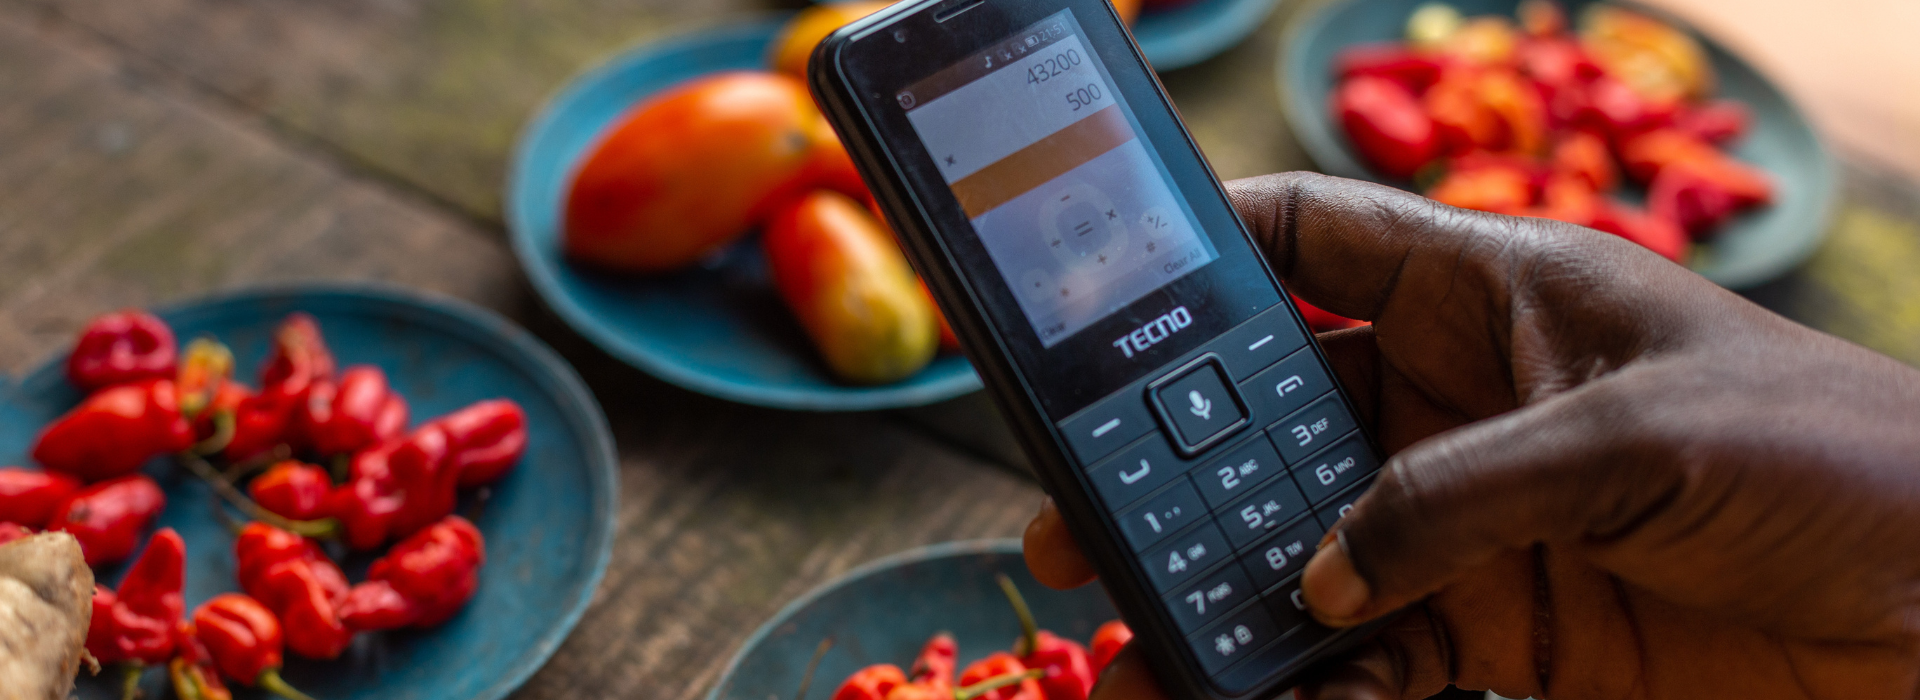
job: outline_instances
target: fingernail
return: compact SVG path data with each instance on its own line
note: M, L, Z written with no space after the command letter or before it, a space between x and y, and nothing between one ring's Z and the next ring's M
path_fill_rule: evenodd
M1344 546L1326 546L1319 550L1306 566L1302 584L1304 597L1315 617L1328 626L1343 627L1353 624L1371 596L1370 586L1359 576L1347 554Z

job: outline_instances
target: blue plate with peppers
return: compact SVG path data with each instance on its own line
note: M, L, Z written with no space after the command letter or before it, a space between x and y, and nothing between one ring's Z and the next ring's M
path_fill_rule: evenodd
M1017 538L943 543L902 552L856 568L789 603L750 636L729 663L706 700L802 700L834 697L834 689L855 673L881 663L908 670L923 647L936 633L949 633L957 644L958 668L963 670L994 652L1008 651L1023 634L1023 626L998 580L1003 574L1022 595L1038 628L1086 646L1096 659L1101 649L1096 632L1117 616L1103 588L1095 584L1061 592L1042 586L1028 573ZM807 697L797 697L804 679L810 678Z
M314 660L286 651L283 680L317 699L498 700L513 691L544 663L579 620L609 562L617 504L616 456L603 413L578 375L549 348L507 319L464 303L405 291L357 286L309 286L238 292L157 309L182 347L202 335L216 338L232 350L236 379L257 388L266 385L260 373L284 319L297 312L313 317L338 367L377 366L409 406L411 435L423 434L422 424L487 399L509 399L524 410L525 449L509 471L484 487L461 490L452 511L470 520L485 541L476 592L442 623L355 635L332 660ZM217 595L239 590L234 531L247 513L217 500L213 487L175 456L147 460L138 471L156 483L167 501L155 521L126 540L150 548L157 528L173 528L185 544L184 599L188 613ZM34 465L33 448L40 431L86 398L68 381L66 355L0 389L0 464ZM320 545L353 584L368 580L368 567L389 550L350 551L339 541ZM78 696L85 700L120 698L124 672L111 666L95 678L81 674ZM166 669L148 668L137 677L146 698L173 697ZM124 588L129 559L95 565L96 578L103 586ZM287 619L283 631L291 648L313 640L300 623ZM229 681L237 699L266 698L265 692ZM128 443L148 434L123 428L114 442Z
M1614 5L1679 30L1699 46L1714 78L1709 100L1723 100L1749 115L1744 133L1716 146L1771 180L1771 203L1742 210L1712 229L1711 238L1692 248L1688 266L1721 286L1738 289L1759 285L1786 273L1808 257L1819 244L1834 211L1837 177L1835 162L1803 116L1780 90L1743 60L1675 17L1631 3L1564 0L1565 17L1578 24L1593 5ZM1336 175L1370 180L1418 191L1407 178L1391 176L1362 157L1336 117L1332 106L1343 52L1364 45L1404 41L1411 16L1427 3L1423 0L1335 0L1294 20L1282 45L1278 72L1284 112L1295 136L1322 171ZM1516 19L1520 0L1454 0L1447 3L1469 22L1488 15ZM1647 196L1645 188L1631 187L1621 192L1624 202L1638 207Z

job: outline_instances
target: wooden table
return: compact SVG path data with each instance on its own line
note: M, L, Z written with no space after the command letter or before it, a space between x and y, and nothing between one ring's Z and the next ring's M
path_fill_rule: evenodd
M703 696L740 640L785 601L856 564L905 548L949 539L1018 536L1040 495L978 397L918 411L835 415L788 413L727 404L663 384L613 361L560 324L535 299L509 253L500 221L500 182L516 132L540 100L570 75L622 46L769 7L739 0L0 0L0 368L17 373L49 358L89 316L117 307L152 304L238 286L309 280L368 280L424 288L492 307L526 324L580 368L611 417L622 458L619 536L610 570L588 615L553 659L515 698L638 698L689 700ZM1752 295L1784 313L1916 363L1920 356L1920 200L1906 181L1850 168L1845 206L1827 244L1803 270ZM1291 2L1245 45L1202 66L1169 74L1166 81L1223 177L1308 166L1278 116L1271 63Z

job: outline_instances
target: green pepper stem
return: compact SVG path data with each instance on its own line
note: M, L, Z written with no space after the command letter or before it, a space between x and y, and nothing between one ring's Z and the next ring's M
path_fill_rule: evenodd
M1025 656L1037 650L1037 624L1027 603L1012 580L1005 573L997 574L998 582L1018 617L1023 631L1022 648L1017 656Z
M955 694L955 700L968 700L1004 687L1023 682L1027 680L1040 678L1045 672L1040 669L1032 669L1022 672L1003 674L957 690Z
M262 671L256 685L266 690L289 700L314 700L311 697L294 688L285 681L280 675L277 668L269 668Z
M802 678L794 696L794 700L804 700L818 666L828 651L834 644L834 638L830 636L824 638L819 642L813 655L803 674Z
M197 443L190 448L195 455L212 455L221 452L231 443L236 431L236 423L234 414L230 411L215 411L212 417L212 422L214 426L214 433L204 440Z
M142 695L139 685L142 676L145 670L145 666L137 662L128 662L122 665L122 679L121 700L134 700Z
M180 461L185 464L200 478L209 483L217 494L242 511L249 517L306 537L317 538L333 538L339 536L340 524L338 520L330 517L313 520L293 520L267 510L244 495L199 455L188 452L179 455Z

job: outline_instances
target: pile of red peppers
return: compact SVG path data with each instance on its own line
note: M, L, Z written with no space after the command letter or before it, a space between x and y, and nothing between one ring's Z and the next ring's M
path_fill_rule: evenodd
M1408 21L1407 42L1352 47L1337 57L1333 109L1351 144L1380 173L1421 183L1428 197L1456 206L1513 215L1551 218L1616 234L1677 262L1685 262L1691 242L1709 240L1723 223L1744 209L1772 201L1770 178L1719 148L1744 134L1750 120L1746 108L1737 102L1709 99L1714 79L1704 51L1683 32L1647 16L1603 3L1587 7L1576 35L1559 6L1548 0L1525 0L1516 20L1498 16L1463 18L1450 6L1433 2L1418 9ZM1629 180L1647 188L1644 210L1608 196Z
M218 596L187 615L183 597L186 544L171 528L155 531L116 588L96 587L86 648L99 662L125 667L129 693L144 668L165 667L179 696L188 700L231 700L228 681L303 700L278 674L285 650L315 659L336 658L360 632L437 626L460 612L477 591L485 541L475 525L455 513L462 490L488 486L505 477L524 455L529 438L524 411L510 399L483 400L411 428L409 405L373 364L339 367L314 318L296 312L278 326L256 390L234 379L234 355L215 339L198 337L179 350L172 329L152 314L131 310L102 315L87 326L66 365L69 382L85 395L77 406L45 427L30 453L44 470L0 466L0 544L44 528L74 534L89 565L112 564L133 555L167 502L162 489L143 469L169 454L210 481L255 521L237 523L234 550L240 592ZM371 562L366 580L353 585L317 537L337 542L336 551L387 551ZM222 473L209 460L227 464Z
M929 639L905 673L894 664L878 664L862 668L840 683L831 700L1086 700L1098 677L1132 636L1130 629L1118 619L1099 626L1091 640L1091 650L1075 641L1038 628L1029 609L1010 579L1000 576L1000 582L1022 626L1023 634L1008 651L995 651L960 670L958 663L958 645L952 636L942 631Z

